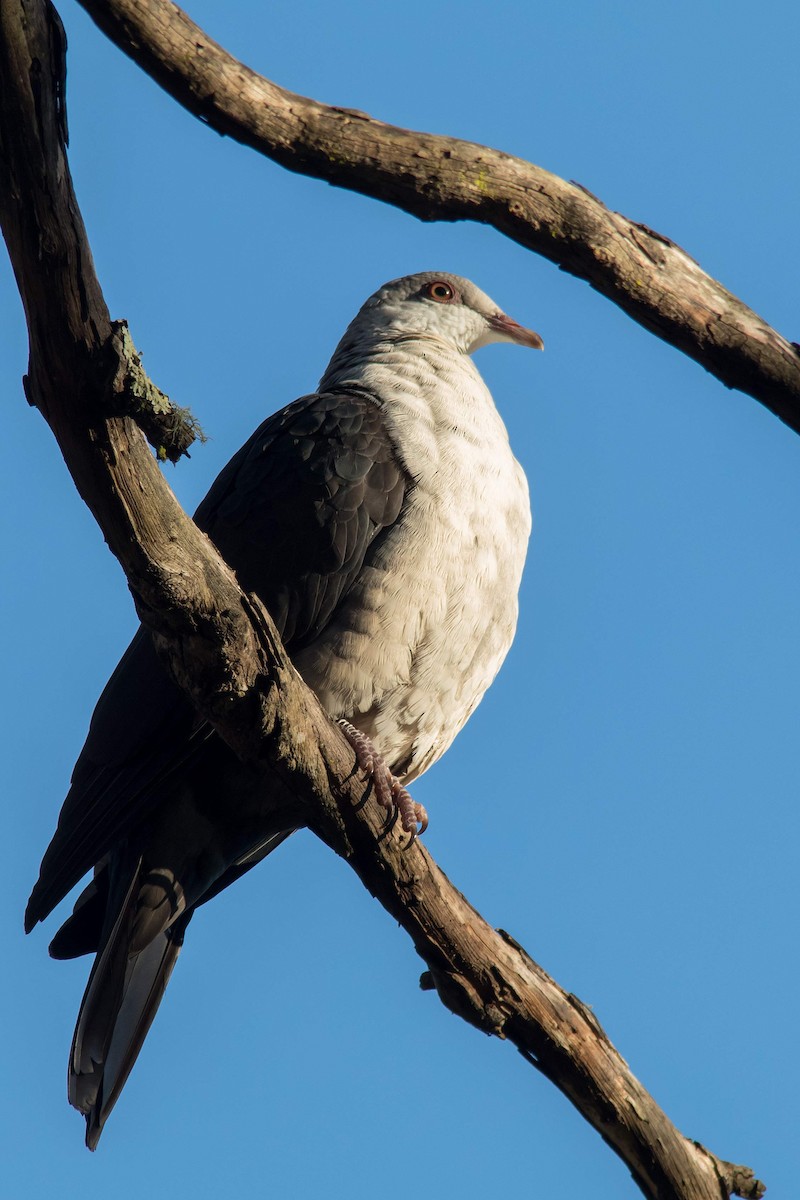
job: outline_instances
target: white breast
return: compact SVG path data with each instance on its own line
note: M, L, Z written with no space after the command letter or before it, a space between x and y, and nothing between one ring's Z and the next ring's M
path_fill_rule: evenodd
M527 482L509 447L507 433L487 389L470 358L431 341L402 343L346 378L381 398L390 434L416 484L397 523L383 540L329 626L318 640L297 655L296 666L333 717L344 716L370 736L397 775L407 781L419 775L442 754L473 711L496 674L513 639L517 617L517 597L531 524Z

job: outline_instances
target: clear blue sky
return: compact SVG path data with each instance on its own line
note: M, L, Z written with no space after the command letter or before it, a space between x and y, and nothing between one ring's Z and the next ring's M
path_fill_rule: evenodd
M595 1012L635 1072L685 1134L758 1171L776 1198L796 1188L798 1038L797 737L800 706L800 439L753 400L730 391L577 281L485 228L422 223L380 204L289 174L194 121L104 40L74 3L62 4L70 42L68 87L72 170L111 314L127 318L154 380L199 416L212 439L167 476L190 511L223 464L264 415L314 386L345 323L380 282L412 271L441 267L470 277L547 342L545 355L492 346L478 356L530 480L536 517L516 643L495 687L444 760L413 788L432 816L426 843L459 888ZM23 940L21 915L97 696L135 626L124 578L71 485L49 431L21 394L28 353L20 303L5 259L0 264L4 605L3 774L8 812L2 906L4 1070L0 1085L2 1193L20 1200L103 1195L201 1200L218 1196L365 1197L538 1195L616 1200L639 1195L623 1166L561 1096L506 1046L477 1034L416 988L422 965L403 935L338 859L301 835L199 915L138 1065L93 1157L82 1146L83 1121L66 1106L64 1076L70 1038L89 963L51 963L45 949L57 922ZM397 123L487 142L584 184L611 206L669 235L788 337L798 340L798 7L785 3L550 3L246 3L224 6L205 0L189 12L250 65L292 89Z

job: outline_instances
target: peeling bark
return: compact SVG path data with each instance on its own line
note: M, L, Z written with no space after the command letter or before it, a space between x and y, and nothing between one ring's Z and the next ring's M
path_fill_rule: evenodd
M131 369L118 328L109 321L66 162L61 27L47 0L4 0L0 8L0 217L26 312L31 343L27 393L49 422L79 491L94 514L127 577L141 616L154 632L170 669L197 707L241 758L262 767L265 793L310 828L352 866L368 889L409 934L428 968L422 986L435 987L445 1006L483 1031L511 1041L531 1064L553 1081L629 1167L642 1192L653 1200L722 1200L732 1194L756 1198L765 1190L748 1168L727 1163L679 1133L633 1075L588 1008L557 985L508 934L492 929L457 891L419 843L405 850L402 836L383 827L384 815L354 771L351 750L289 663L270 618L257 599L242 593L232 572L175 501L132 417L115 415L113 380Z

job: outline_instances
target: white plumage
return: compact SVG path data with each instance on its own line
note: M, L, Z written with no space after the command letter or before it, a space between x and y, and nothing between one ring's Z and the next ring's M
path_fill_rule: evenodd
M328 629L295 657L296 666L332 716L344 717L370 737L404 783L418 777L446 750L493 680L511 644L517 623L517 598L531 525L527 481L510 448L507 432L486 386L469 353L492 340L514 340L515 325L488 327L486 318L500 311L477 287L458 277L426 275L390 283L366 303L345 334L319 384L319 391L355 386L378 398L388 432L415 484L407 504L372 563L363 570ZM457 304L418 301L419 289L445 280L462 300ZM531 345L529 332L519 329L519 340Z

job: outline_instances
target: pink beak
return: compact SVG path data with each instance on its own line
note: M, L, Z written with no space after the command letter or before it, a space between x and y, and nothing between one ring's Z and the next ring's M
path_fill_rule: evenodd
M541 350L544 350L544 343L540 335L529 329L524 327L502 312L498 312L487 319L488 325L505 339L520 345Z

